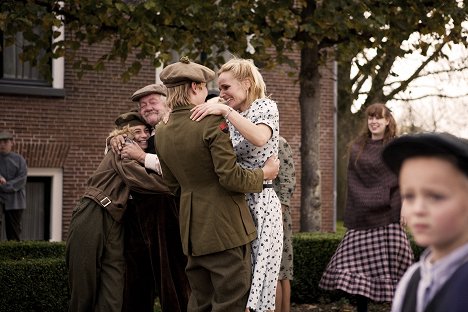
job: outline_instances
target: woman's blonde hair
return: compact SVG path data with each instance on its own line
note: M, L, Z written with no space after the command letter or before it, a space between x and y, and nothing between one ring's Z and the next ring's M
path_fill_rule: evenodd
M247 96L246 100L251 103L257 99L266 97L266 86L262 76L258 69L254 64L252 60L243 59L239 58L233 58L223 65L221 67L218 72L218 76L224 72L231 72L234 78L242 82L247 79L250 83L250 88L247 92Z

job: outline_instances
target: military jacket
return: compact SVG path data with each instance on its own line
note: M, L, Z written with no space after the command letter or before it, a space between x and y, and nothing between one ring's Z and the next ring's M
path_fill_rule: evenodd
M120 222L126 209L130 191L141 193L170 193L168 189L163 182L162 177L154 172L149 172L135 160L125 159L120 159L120 156L109 151L101 162L97 169L87 181L87 187L83 196L91 198L107 210L116 221Z
M245 193L263 191L263 171L259 169L244 169L237 164L227 125L223 118L219 116L208 116L198 122L190 119L190 110L194 105L182 107L174 107L167 124L160 123L156 129L155 139L156 151L160 159L164 180L172 192L180 196L180 213L179 217L181 236L184 253L188 255L197 256L218 252L246 244L256 238L256 229L246 203Z

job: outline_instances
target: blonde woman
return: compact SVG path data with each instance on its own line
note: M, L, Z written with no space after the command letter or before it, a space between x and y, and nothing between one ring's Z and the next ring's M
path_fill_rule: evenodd
M231 138L237 157L238 163L244 168L260 168L269 157L278 154L279 124L279 115L276 103L266 96L266 87L263 79L257 67L249 60L235 58L223 65L218 72L218 84L220 92L220 97L225 103L203 104L196 107L192 110L191 119L198 121L211 114L224 116L228 124ZM272 181L266 181L262 193L250 193L246 194L248 205L257 229L258 237L252 243L252 263L253 275L247 308L259 312L275 310L275 300L277 283L281 260L283 241L283 232L281 204L273 188Z

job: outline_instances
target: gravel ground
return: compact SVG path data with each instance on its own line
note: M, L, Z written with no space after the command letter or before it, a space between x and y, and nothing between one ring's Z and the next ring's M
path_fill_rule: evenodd
M357 310L350 304L346 302L343 302L339 302L323 304L298 304L292 303L291 308L291 312L353 312ZM387 303L377 304L371 303L369 306L369 312L389 312L391 309L391 305Z

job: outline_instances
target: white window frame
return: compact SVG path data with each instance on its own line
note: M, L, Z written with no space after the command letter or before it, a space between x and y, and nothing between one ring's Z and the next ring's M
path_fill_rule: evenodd
M35 177L50 177L52 181L51 182L51 192L50 196L51 200L50 215L50 227L49 232L50 234L49 241L53 242L57 242L62 241L63 203L63 174L62 169L58 168L28 168L28 176Z

